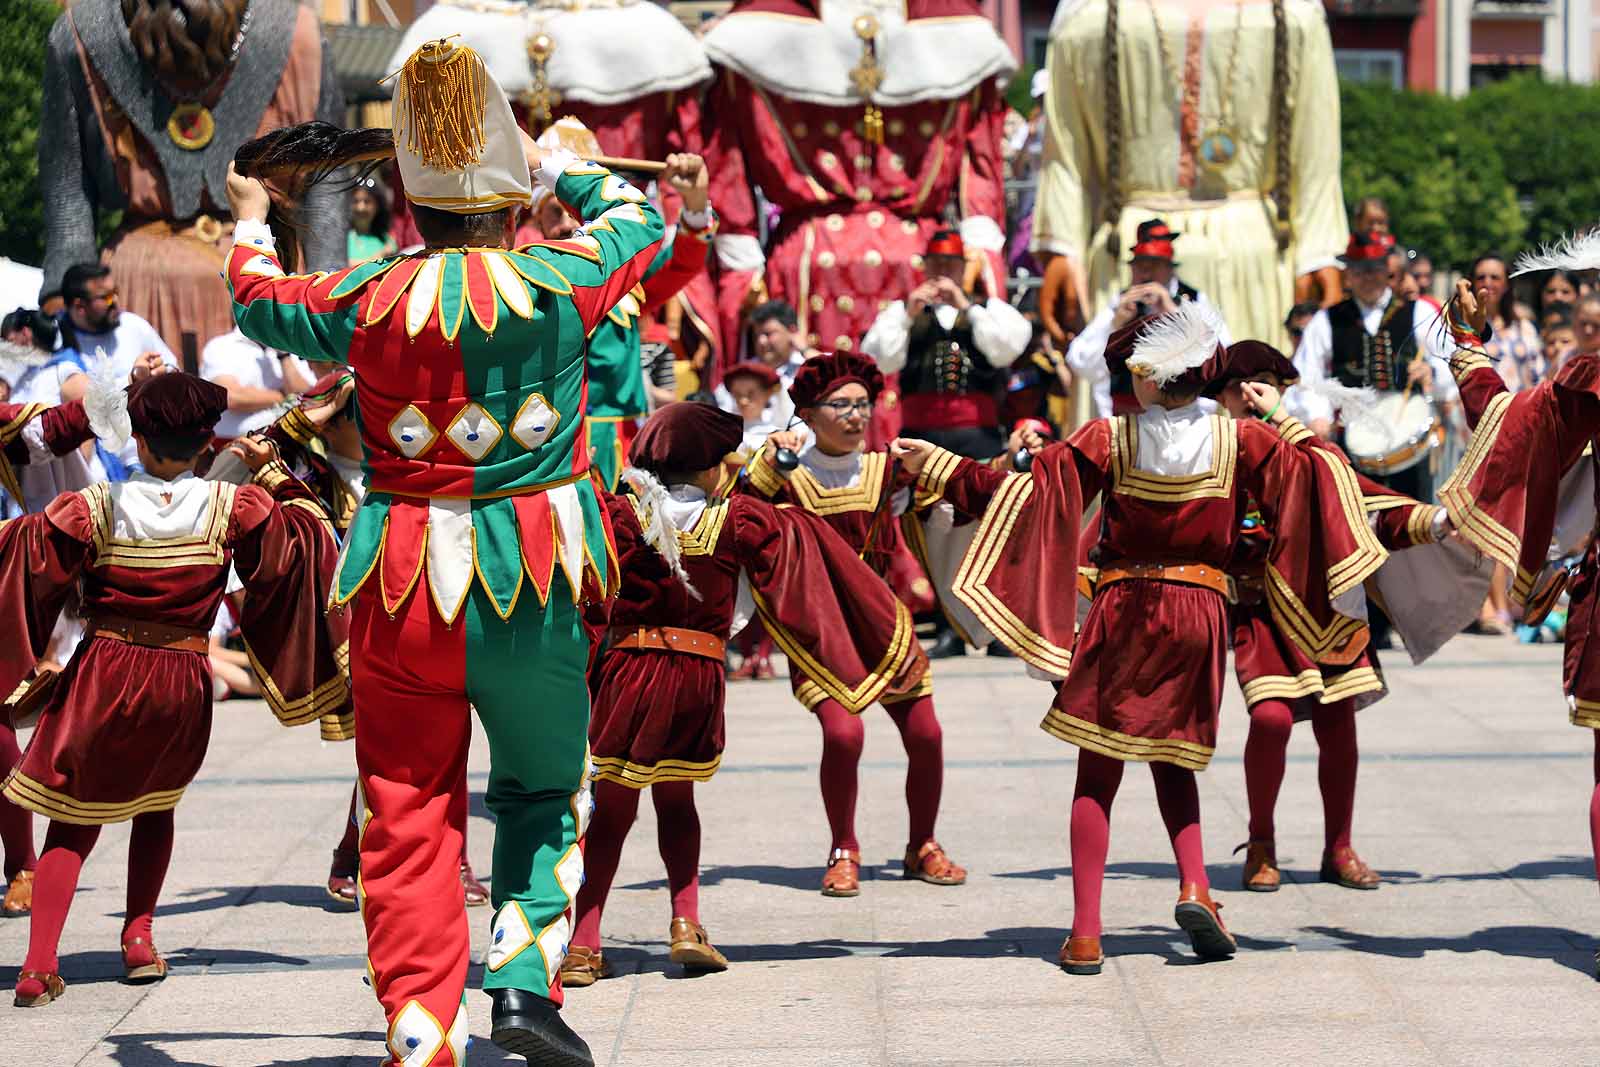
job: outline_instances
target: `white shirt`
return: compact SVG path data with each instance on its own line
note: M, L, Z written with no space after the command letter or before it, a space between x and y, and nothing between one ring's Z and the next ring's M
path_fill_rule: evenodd
M94 368L101 360L110 359L115 381L128 382L135 362L145 351L158 353L165 364L175 368L179 366L177 359L149 322L133 312L121 311L118 326L105 333L91 333L74 327L79 355L86 368ZM138 467L137 446L131 438L117 455L131 470Z
M968 305L967 316L972 330L974 347L994 368L1008 368L1021 354L1032 340L1032 326L1019 310L997 297L983 302L973 301ZM875 360L883 373L896 373L906 365L912 319L904 301L894 301L878 315L862 342L861 351ZM953 328L961 312L953 305L933 305L934 313L942 328L948 331Z
M1106 346L1113 331L1112 324L1115 313L1115 303L1103 308L1092 318L1083 331L1069 343L1065 359L1074 375L1091 384L1097 415L1108 418L1112 413L1112 402L1110 394L1110 374L1104 356ZM1225 325L1218 341L1225 347L1233 343ZM1178 293L1178 280L1175 276L1169 283L1169 290L1176 300ZM1194 298L1196 303L1213 306L1205 294L1199 293Z
M1286 392L1285 403L1290 412L1307 424L1320 420L1333 421L1333 408L1328 398L1308 388L1331 378L1333 354L1332 324L1326 308L1318 311L1308 323L1293 359L1300 376L1299 384ZM1458 394L1448 363L1452 348L1442 315L1432 305L1420 300L1414 304L1410 332L1433 369L1432 396L1441 401L1453 401ZM1363 327L1368 336L1375 336L1393 297L1392 291L1386 290L1378 302L1369 306L1357 302ZM1404 368L1397 365L1398 384L1404 386Z
M1192 476L1210 471L1214 454L1213 421L1199 402L1195 401L1178 408L1170 409L1157 405L1144 409L1136 417L1138 436L1137 469L1164 476Z
M201 355L199 375L210 382L220 377L228 377L241 386L275 390L285 393L285 379L279 353L246 337L238 328L231 332L212 339L206 345ZM221 437L238 437L271 424L277 414L271 406L257 411L246 413L229 410L220 419L214 431ZM309 367L297 356L290 355L290 361L306 380L314 379Z

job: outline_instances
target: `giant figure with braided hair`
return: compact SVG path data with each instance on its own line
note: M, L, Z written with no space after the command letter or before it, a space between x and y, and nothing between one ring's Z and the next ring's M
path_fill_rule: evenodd
M1339 102L1332 48L1322 5L1312 0L1060 0L1050 31L1045 147L1035 217L1034 250L1056 256L1046 270L1070 275L1091 315L1127 285L1125 255L1141 223L1158 215L1183 235L1183 277L1217 302L1234 336L1276 340L1291 302L1319 291L1324 304L1340 299L1336 262L1348 239L1340 183Z
M121 302L152 323L172 351L184 351L186 333L197 347L234 328L222 269L229 227L225 189L226 170L240 144L268 130L313 119L341 122L343 100L315 11L292 0L78 0L59 16L50 34L44 73L39 162L47 226L43 295L58 291L68 266L101 259L96 226L110 212L122 210L122 222L103 250L118 279ZM305 267L326 270L344 266L346 224L341 193L327 186L311 192L299 209Z

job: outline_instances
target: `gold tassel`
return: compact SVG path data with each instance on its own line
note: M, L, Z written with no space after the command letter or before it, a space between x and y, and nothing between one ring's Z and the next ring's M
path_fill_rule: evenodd
M460 171L478 163L486 146L485 122L487 69L480 56L470 47L452 44L448 39L426 43L401 68L394 104L404 117L407 150L417 156L424 167L445 171Z

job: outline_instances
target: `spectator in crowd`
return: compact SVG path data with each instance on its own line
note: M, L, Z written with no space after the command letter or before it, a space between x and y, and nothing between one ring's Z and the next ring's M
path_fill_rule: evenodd
M62 344L76 350L85 369L94 369L103 360L110 360L111 377L118 381L127 381L137 361L149 354L173 369L179 366L176 358L150 323L138 314L120 309L116 281L110 267L96 263L81 263L68 268L61 281L64 311ZM131 440L114 456L105 473L112 480L120 480L131 470L140 469L136 444Z
M1578 352L1586 354L1600 354L1600 293L1590 292L1581 295L1574 312L1574 328Z
M1298 347L1308 324L1320 308L1318 301L1305 301L1294 305L1290 310L1285 321L1285 329L1290 341L1291 351Z
M55 320L38 310L18 308L0 320L0 339L17 346L15 377L9 380L11 402L54 405L79 399L84 395L88 382L82 362L75 349L68 347L58 348L59 328Z
M796 373L807 357L818 353L806 347L798 329L798 316L794 308L782 300L771 300L758 305L749 315L755 357L777 371L786 388L793 382Z
M929 441L965 457L986 461L1005 450L998 405L1010 368L1032 339L1032 325L1000 295L978 301L963 288L967 254L960 234L947 228L934 232L924 253L924 280L902 300L894 301L877 316L860 346L884 374L898 373L904 434Z
M1131 383L1113 383L1104 358L1105 345L1113 332L1145 315L1169 313L1185 302L1211 303L1205 295L1178 278L1174 243L1181 235L1170 230L1162 220L1154 219L1140 225L1129 266L1131 283L1114 304L1102 309L1072 342L1067 351L1067 362L1078 379L1091 383L1098 417L1107 417L1113 414L1111 397L1114 390L1120 395L1132 395ZM1224 326L1220 340L1225 345L1232 343Z
M1412 302L1422 299L1437 308L1439 304L1430 297L1425 297L1410 270L1408 253L1404 248L1397 246L1389 252L1388 262L1389 282L1392 291L1405 301Z
M1548 374L1554 374L1577 349L1577 335L1573 310L1570 304L1555 304L1549 306L1541 333L1541 341Z
M1420 293L1431 297L1434 283L1434 268L1430 257L1413 249L1410 253L1409 271Z
M1370 196L1362 199L1356 204L1352 220L1352 231L1358 233L1368 233L1373 232L1390 233L1390 214L1387 204L1382 198Z
M1539 303L1540 324L1544 324L1546 312L1553 307L1564 305L1569 313L1579 300L1580 294L1579 280L1574 273L1563 269L1556 269L1547 274L1540 288Z
M316 378L309 365L298 356L270 349L248 338L237 329L211 340L203 350L199 370L200 376L226 389L228 394L228 409L216 425L215 434L221 443L271 425L276 415L275 408L291 395L301 393L312 385Z
M1513 291L1509 284L1505 258L1496 253L1488 253L1475 259L1467 273L1476 292L1487 294L1490 324L1494 335L1484 344L1489 358L1494 361L1508 388L1514 392L1537 385L1545 377L1546 367L1538 332L1535 324L1517 315Z
M393 254L398 250L396 242L390 232L390 211L385 191L375 178L369 176L356 185L350 192L349 215L349 230L347 236L347 261L351 265Z

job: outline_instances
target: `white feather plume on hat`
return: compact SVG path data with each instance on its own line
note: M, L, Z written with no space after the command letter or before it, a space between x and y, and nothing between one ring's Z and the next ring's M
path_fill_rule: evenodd
M678 531L667 511L670 495L668 490L652 473L630 465L621 472L621 478L633 487L638 497L641 528L645 541L653 547L690 596L698 601L702 595L695 589L682 565Z
M131 437L132 430L128 407L127 383L117 374L112 358L106 357L97 361L89 372L89 383L82 401L92 432L112 451L120 450Z
M1585 233L1569 234L1553 244L1543 246L1536 252L1525 252L1518 256L1513 266L1511 276L1516 277L1529 273L1546 270L1561 269L1573 271L1600 269L1600 226Z
M1322 397L1339 413L1347 424L1372 415L1378 400L1376 390L1369 387L1355 387L1347 386L1335 379L1325 379L1311 384L1299 383L1297 387Z
M1141 332L1127 361L1130 369L1164 387L1186 372L1202 365L1215 354L1224 326L1219 314L1209 304L1198 301L1188 301L1179 305L1178 309L1153 321Z

